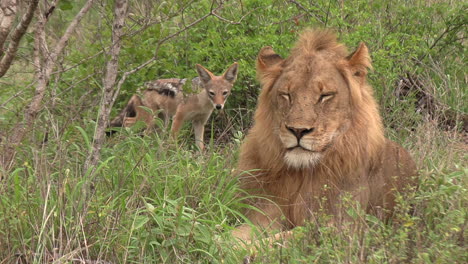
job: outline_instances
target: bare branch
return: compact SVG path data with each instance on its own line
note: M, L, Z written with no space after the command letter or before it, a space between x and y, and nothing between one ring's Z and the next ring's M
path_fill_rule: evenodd
M428 50L431 50L435 48L438 44L445 36L451 32L455 31L455 32L464 27L466 25L463 23L459 23L461 24L455 23L449 23L446 28L444 28L443 32L437 37L429 47ZM419 56L417 60L419 61L419 62L426 58L426 57L429 53L427 52Z
M236 22L231 20L229 20L219 15L215 12L212 12L213 16L214 16L224 22L231 24L240 24L240 22Z
M17 92L9 98L3 102L2 103L0 106L0 109L6 109L6 105L12 100L18 97L26 91L24 90L26 90L31 87L34 83L34 82L30 84L24 89L23 89Z
M19 24L11 34L11 40L5 53L0 62L0 77L2 77L7 71L9 69L18 49L19 43L21 39L25 33L34 15L34 11L36 10L39 0L32 0L29 4L27 11L23 16ZM3 45L3 43L0 43L0 50ZM0 41L2 40L0 37Z
M67 43L72 34L75 30L77 26L85 14L88 12L94 1L95 0L88 0L80 11L75 17L74 19L68 27L63 35L55 47L54 51L50 54L50 58L49 60L51 65L55 64L58 55L61 54ZM52 70L52 67L50 67L49 72L53 71Z
M112 105L113 105L120 91L121 87L125 81L128 76L142 69L147 66L153 62L157 60L157 55L149 60L141 64L135 68L131 70L124 73L122 77L119 81L117 85L117 88L113 95L112 101Z
M148 28L154 25L160 24L171 19L180 14L184 12L195 0L192 0L180 8L176 11L171 14L168 15L164 18L160 18L154 21L151 21L147 22L137 30L133 32L126 34L126 36L131 37L136 35L144 31ZM129 17L129 19L137 23L139 23L132 18L133 17Z
M235 21L229 20L217 14L217 10L213 10L212 12L213 16L214 16L224 22L231 24L241 24L242 21L248 16L259 9L261 8L259 7L258 7L251 10L241 17L237 22Z
M96 57L105 52L106 48L107 49L109 48L107 47L100 51L99 51L92 55L85 58L84 58L77 63L64 69L55 71L56 72L52 72L52 75L66 72L75 68L81 65L85 62L90 60Z
M295 0L290 0L288 1L294 4L300 9L301 9L311 16L314 17L323 24L325 24L325 23L322 18L318 16L319 15L313 13L302 5L302 4Z
M222 5L220 5L216 8L211 10L210 13L207 14L201 17L190 24L186 26L182 29L168 36L167 36L159 41L158 42L158 46L156 50L155 55L159 49L159 46L166 41L184 32L190 28L201 22L207 18L208 17L213 15L215 14L213 13L222 8Z
M5 42L13 24L17 10L17 0L9 0L11 1L6 1L1 3L0 6L0 56L3 55L3 46Z

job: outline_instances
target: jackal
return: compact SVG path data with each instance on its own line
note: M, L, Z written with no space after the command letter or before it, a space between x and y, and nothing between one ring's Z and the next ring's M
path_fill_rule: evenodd
M203 137L204 133L204 127L208 119L215 108L219 110L223 109L237 76L238 70L238 64L234 63L228 68L224 74L220 76L216 76L208 70L199 64L196 65L198 76L192 80L192 88L197 87L200 93L187 96L183 94L182 88L187 79L164 79L148 82L141 96L137 95L133 95L125 107L118 116L111 121L110 127L128 127L139 121L145 121L148 130L154 129L155 123L153 113L157 113L158 117L163 120L165 128L167 127L170 118L174 118L171 129L171 134L175 139L184 121L192 121L196 143L200 150L204 149ZM146 108L152 109L149 112Z

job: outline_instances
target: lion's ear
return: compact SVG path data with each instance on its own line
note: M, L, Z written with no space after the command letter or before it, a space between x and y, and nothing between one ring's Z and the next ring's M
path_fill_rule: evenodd
M274 52L274 51L271 46L266 46L261 49L258 55L257 60L256 66L257 68L257 72L263 72L267 70L273 66L278 64L283 61L282 57Z
M371 61L369 53L367 46L363 43L361 42L357 49L351 54L346 58L353 75L359 78L359 77L364 78L367 74L367 69L372 69Z

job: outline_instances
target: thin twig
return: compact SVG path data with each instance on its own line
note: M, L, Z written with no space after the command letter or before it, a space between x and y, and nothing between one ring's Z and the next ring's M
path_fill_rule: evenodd
M201 22L207 18L208 17L213 15L215 14L213 13L222 8L222 5L220 5L216 8L211 10L210 13L207 14L198 19L182 29L162 39L158 42L158 46L169 39L170 39L184 32L190 28ZM155 50L158 51L158 50L159 49Z
M306 8L300 3L295 0L290 0L289 2L293 3L294 4L300 9L301 9L311 16L314 17L323 24L325 24L325 22L319 17L315 14L310 11L310 10Z
M213 10L212 15L224 22L231 24L241 24L240 22L236 22L231 20L229 20L219 15L215 12Z
M6 107L5 107L9 102L22 94L27 90L33 85L36 83L34 82L30 83L26 88L19 91L13 95L0 105L0 108L5 108L6 110Z
M154 25L160 24L169 20L184 12L195 0L192 0L182 7L176 11L174 13L167 16L163 19L162 18L158 20L154 21L151 21L142 26L141 28L131 33L127 34L124 35L130 37L131 37L140 33L141 32ZM132 19L131 16L130 19Z
M106 50L106 48L105 48L100 51L88 57L83 59L77 63L64 69L57 71L51 73L51 75L53 75L63 73L75 68L79 66L85 62L96 57L101 54L105 52Z

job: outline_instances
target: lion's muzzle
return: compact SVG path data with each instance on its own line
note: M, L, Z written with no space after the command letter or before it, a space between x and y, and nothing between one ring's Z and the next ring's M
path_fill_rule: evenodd
M303 127L297 127L285 125L283 129L280 134L281 141L286 149L286 152L284 157L286 162L290 167L299 169L302 168L312 167L312 166L316 165L322 156L321 151L316 151L317 143L312 137L312 133L314 132L315 128Z
M283 128L280 134L281 139L285 147L289 150L296 148L301 148L306 151L314 151L314 146L312 133L314 132L315 128L311 127L301 127L288 125L286 124Z
M299 142L303 136L307 135L308 134L313 132L314 128L298 128L287 126L286 125L287 130L288 130L294 135L295 135L298 141Z

